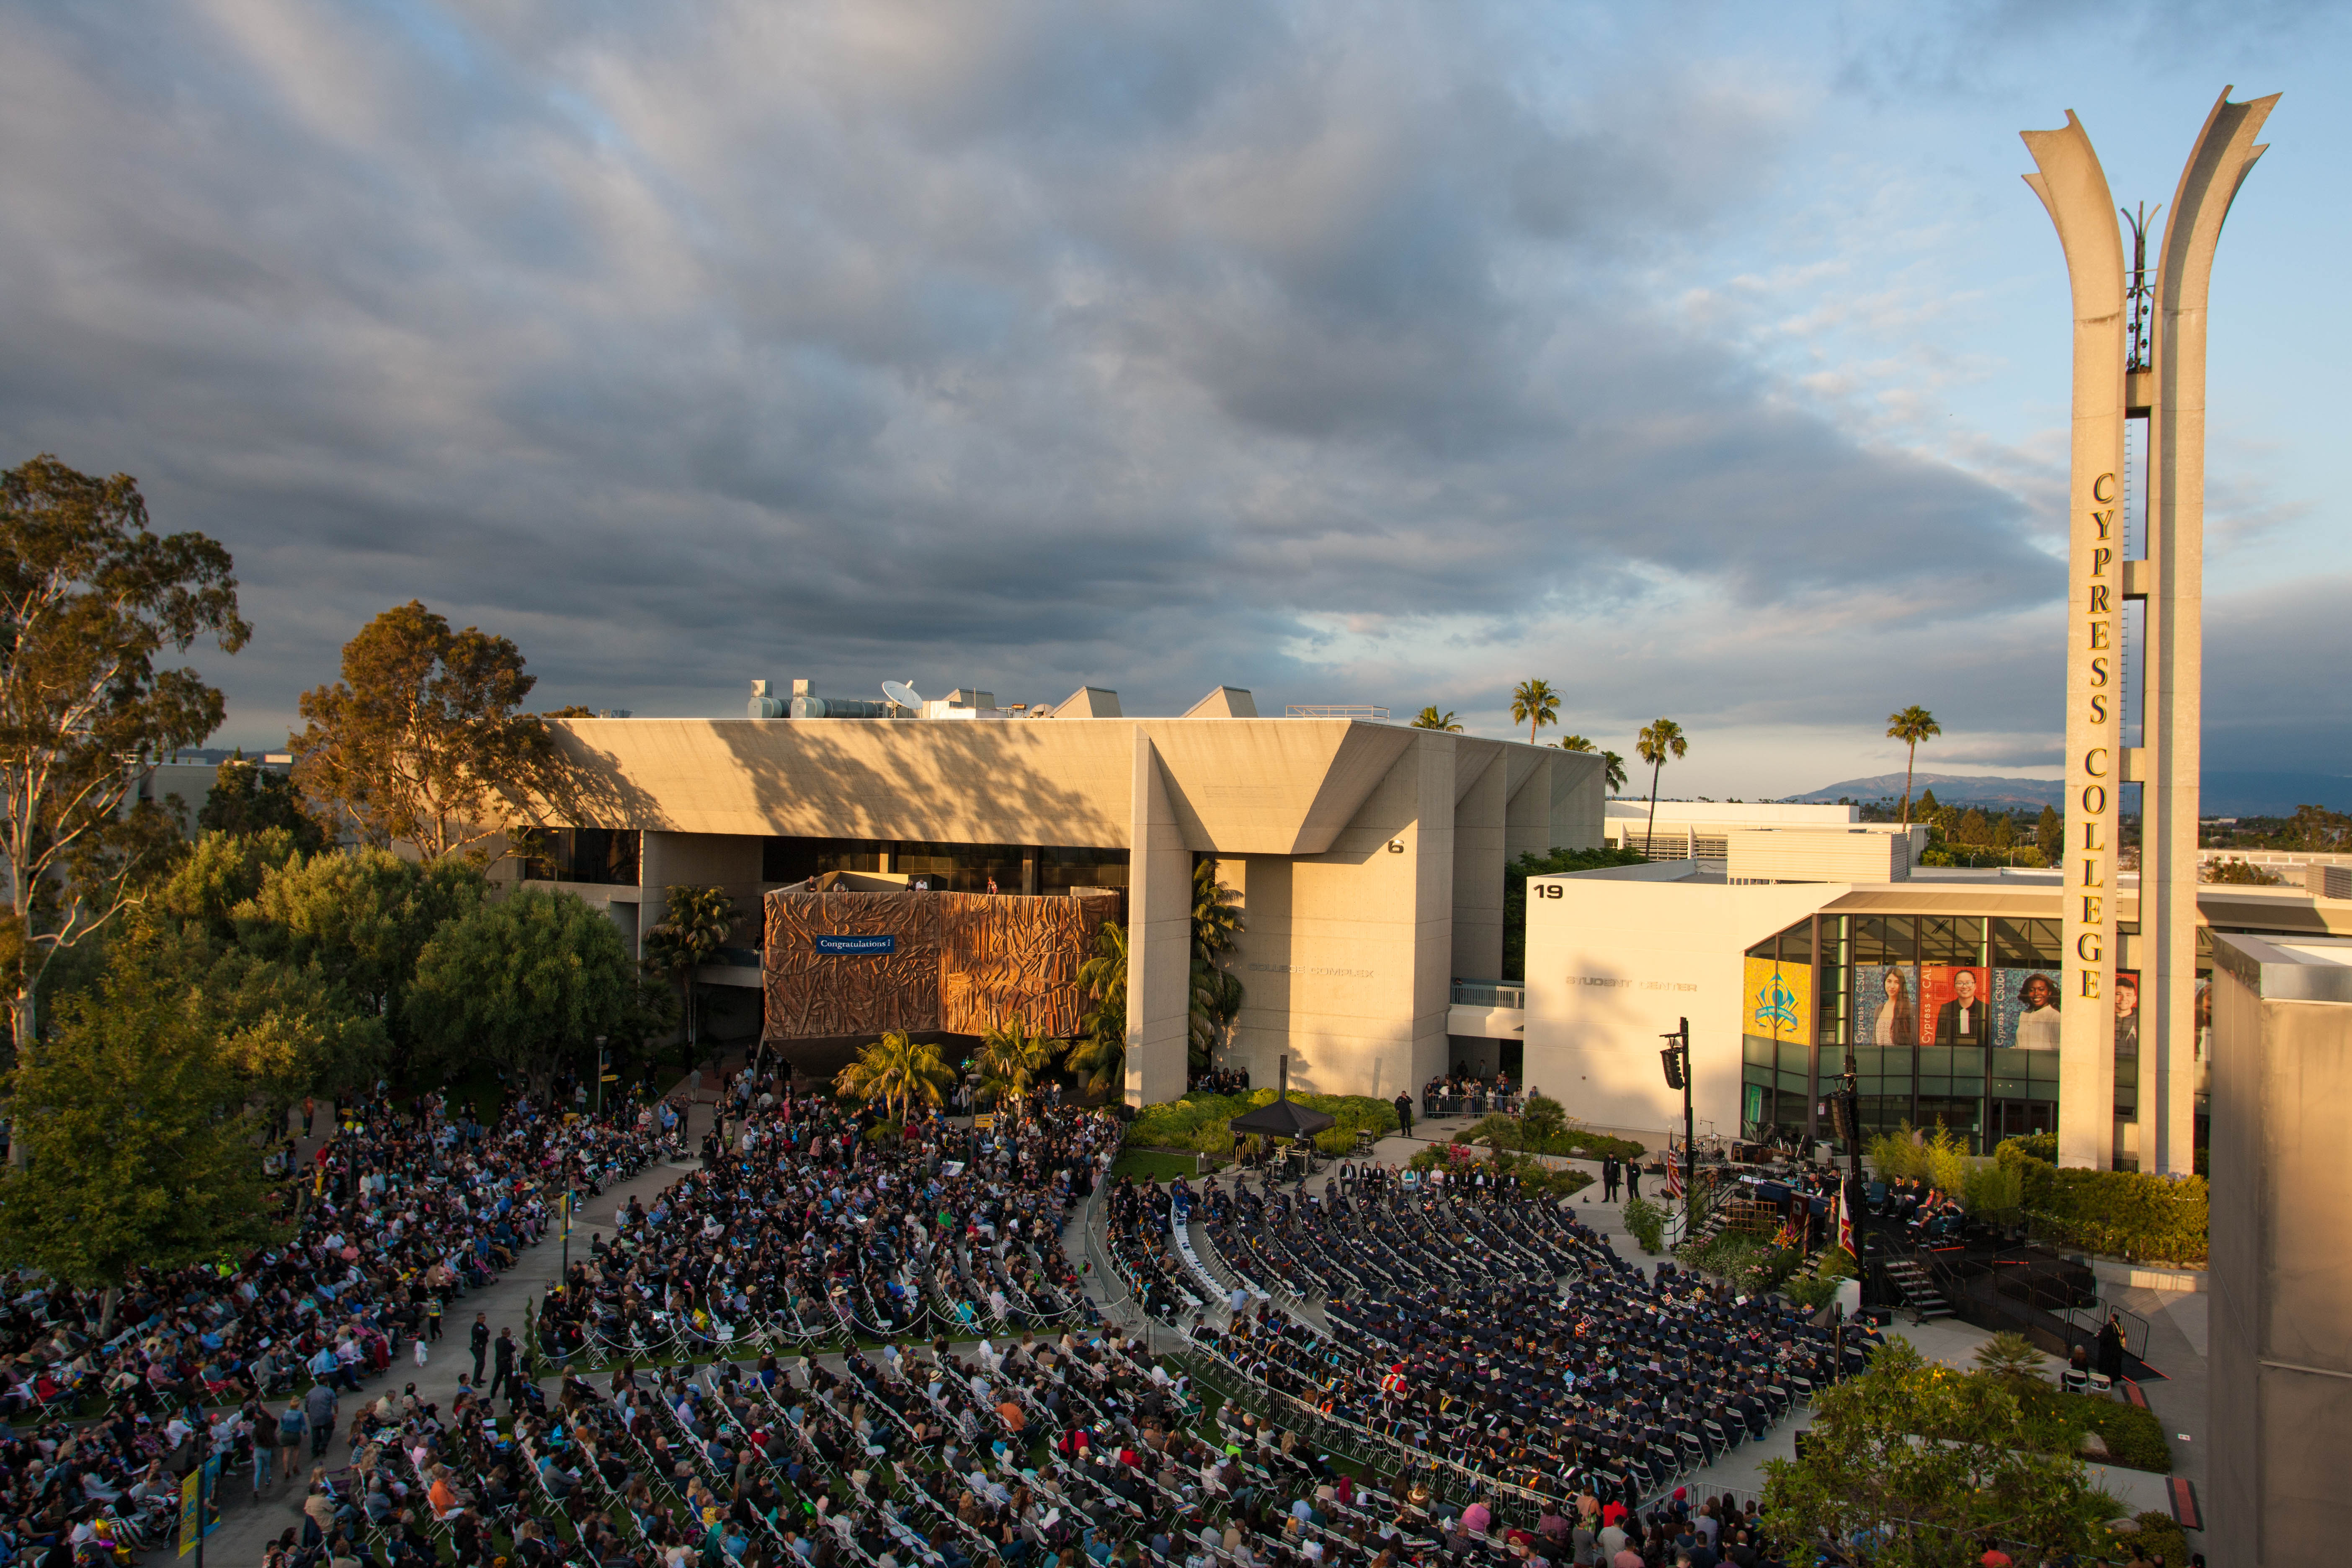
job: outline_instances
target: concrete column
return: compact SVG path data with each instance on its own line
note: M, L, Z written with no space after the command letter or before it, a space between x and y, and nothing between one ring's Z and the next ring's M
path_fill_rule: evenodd
M1468 978L1495 978L1502 975L1507 763L1504 748L1457 741L1454 812L1452 974Z
M1160 1103L1181 1096L1187 1080L1192 856L1172 806L1156 751L1142 727L1135 727L1130 837L1129 1019L1126 1049L1126 1100L1132 1105Z
M1569 847L1554 837L1551 758L1537 749L1512 747L1505 756L1507 811L1504 852L1507 862L1525 853L1547 856L1552 848Z
M2059 1161L2068 1166L2107 1168L2113 1151L2113 985L2119 919L2116 844L2125 768L2122 749L2125 420L2125 280L2117 212L2097 156L2072 111L2063 130L2022 133L2039 172L2025 177L2047 208L2063 247L2072 291L2074 353L2070 479L2065 735L2067 842L2063 860L2063 953L2059 1129Z
M2147 743L2142 828L2142 1037L2138 1089L2141 1170L2167 1173L2192 1173L2196 1066L2195 966L2201 726L2201 593L2207 323L2211 266L2225 216L2242 182L2263 149L2253 142L2278 95L2235 105L2223 92L2195 142L2166 220L2156 291L2149 426L2148 567L2144 727Z

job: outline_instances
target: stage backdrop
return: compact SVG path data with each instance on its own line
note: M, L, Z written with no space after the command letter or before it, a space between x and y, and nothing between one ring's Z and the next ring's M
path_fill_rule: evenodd
M1078 968L1092 952L1097 930L1118 908L1116 894L1071 897L941 893L911 891L770 892L765 899L765 1039L772 1040L877 1034L892 1028L978 1034L1017 1016L1046 1037L1074 1037L1087 1003L1077 984Z

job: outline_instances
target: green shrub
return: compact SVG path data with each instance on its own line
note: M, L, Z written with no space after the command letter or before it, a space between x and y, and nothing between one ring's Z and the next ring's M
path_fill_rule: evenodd
M2168 1568L2179 1568L2189 1562L2189 1548L2184 1532L2168 1511L2149 1510L2136 1515L2131 1530L2114 1531L2113 1544L2104 1555L2120 1562L2136 1558L2166 1563Z
M1564 1130L1568 1120L1561 1103L1549 1096L1536 1093L1528 1100L1523 1111L1522 1121L1527 1133L1536 1139L1548 1140Z
M1654 1255L1662 1251L1664 1227L1667 1215L1666 1211L1648 1198L1630 1196L1622 1207L1625 1223L1645 1252Z
M1901 1180L1925 1179L1928 1173L1925 1149L1913 1141L1914 1130L1906 1120L1897 1131L1872 1134L1866 1142L1864 1152L1879 1179L1890 1183Z
M1968 1213L1997 1224L2012 1224L2021 1210L2022 1197L2022 1178L2015 1168L1995 1161L1972 1163L1966 1174L1961 1194Z
M1128 1143L1159 1148L1197 1150L1222 1157L1232 1154L1234 1138L1226 1124L1234 1118L1274 1101L1277 1091L1264 1088L1244 1095L1189 1094L1181 1099L1143 1108L1128 1128ZM1393 1102L1363 1096L1328 1096L1292 1092L1292 1101L1333 1116L1337 1125L1316 1137L1317 1147L1327 1153L1345 1153L1353 1149L1356 1131L1366 1128L1379 1135L1396 1131L1398 1125Z
M1816 1277L1787 1279L1780 1286L1780 1293L1810 1310L1818 1310L1834 1297L1840 1283L1838 1279Z
M2203 1177L2169 1177L2143 1173L2056 1167L2024 1152L2012 1139L1997 1149L1998 1163L2018 1174L2021 1206L2034 1237L2057 1246L2069 1246L2135 1260L2203 1266L2208 1257L2209 1190Z
M1996 1148L1996 1158L2001 1149L2013 1148L2023 1154L2054 1164L2057 1158L2057 1140L2054 1132L2013 1136L2005 1140Z
M1516 1150L1523 1146L1528 1152L1599 1160L1612 1154L1622 1161L1639 1160L1646 1152L1645 1144L1597 1132L1572 1119L1563 1118L1557 1129L1545 1133L1532 1117L1522 1119L1494 1113L1454 1133L1450 1141L1456 1143L1477 1143ZM1551 1104L1548 1097L1538 1096L1536 1100Z
M1767 1256L1774 1250L1763 1238L1738 1230L1724 1230L1702 1242L1686 1241L1675 1248L1675 1257L1683 1266L1731 1280L1738 1281L1742 1276L1762 1265Z
M2035 1416L2060 1419L2075 1432L2096 1431L2107 1447L2111 1462L2123 1467L2161 1474L2170 1472L2173 1458L2160 1422L2150 1410L2119 1401L2064 1393L2050 1383L2035 1380L2019 1386L2020 1397Z
M2159 1419L2149 1410L2125 1403L2074 1396L2087 1405L2091 1413L2088 1425L2101 1436L2115 1464L2158 1474L2170 1472L2173 1458ZM2186 1561L2175 1556L2168 1561Z

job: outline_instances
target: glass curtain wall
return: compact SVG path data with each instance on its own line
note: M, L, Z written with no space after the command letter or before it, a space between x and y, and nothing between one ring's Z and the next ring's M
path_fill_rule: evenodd
M1986 1152L2002 1137L2055 1129L2059 1057L2057 1030L2061 938L2058 921L1979 916L1915 913L1816 916L1748 950L1748 992L1743 1046L1743 1121L1751 1136L1774 1124L1827 1135L1819 1103L1853 1058L1863 1127L1869 1131L1947 1126L1974 1152ZM1776 973L1784 987L1801 977L1811 987L1793 1033L1773 1019L1768 982ZM2118 1064L2118 1084L2137 1065Z

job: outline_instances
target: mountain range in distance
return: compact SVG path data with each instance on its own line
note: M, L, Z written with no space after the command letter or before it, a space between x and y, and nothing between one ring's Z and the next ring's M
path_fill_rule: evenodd
M2200 777L2200 816L2289 816L2303 804L2317 805L2337 811L2352 811L2352 777L2313 772L2207 772ZM2033 810L2062 805L2063 780L1943 773L1923 770L1911 776L1913 798L1932 788L1939 804ZM1900 799L1905 787L1905 774L1896 773L1840 782L1809 793L1783 797L1792 803L1833 803L1841 797L1860 802ZM2137 808L2137 786L2126 786L2126 809Z

